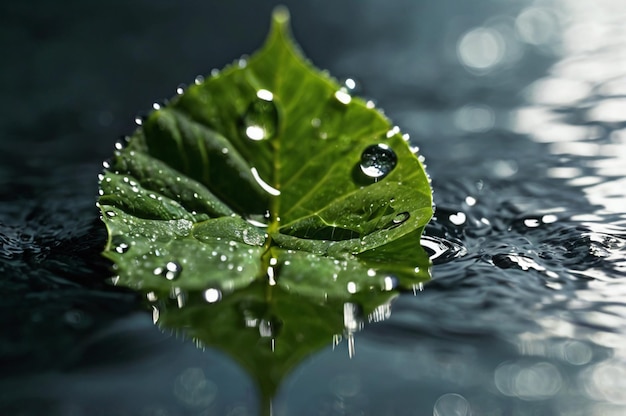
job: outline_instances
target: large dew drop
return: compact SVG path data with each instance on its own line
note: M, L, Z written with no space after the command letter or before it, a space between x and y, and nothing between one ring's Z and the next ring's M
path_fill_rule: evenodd
M402 212L398 214L397 214L392 221L392 224L390 228L394 228L399 226L405 223L410 217L410 213L408 212Z
M394 151L388 146L384 144L376 144L366 148L361 155L360 169L368 177L373 179L376 181L382 179L394 169L397 163L397 157Z
M276 134L278 125L278 112L274 100L273 94L267 90L262 89L257 92L257 99L250 104L243 117L242 129L245 136L250 140L259 141L268 139L272 137Z

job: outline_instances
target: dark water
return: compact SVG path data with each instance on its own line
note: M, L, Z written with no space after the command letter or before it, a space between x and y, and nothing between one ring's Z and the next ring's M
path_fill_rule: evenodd
M309 58L338 77L355 77L361 84L361 94L373 98L421 149L433 180L438 213L426 232L425 244L439 247L431 282L420 292L403 295L393 303L391 317L356 334L356 355L349 360L346 342L310 357L288 376L274 404L275 414L336 415L622 415L626 413L626 58L626 8L621 0L583 1L354 1L285 1L291 9L295 35ZM0 154L0 415L256 415L256 392L248 376L220 351L198 349L191 343L157 330L135 294L107 285L108 264L99 257L106 238L95 207L96 176L118 137L130 131L135 114L159 98L172 96L177 85L256 49L265 35L273 2L115 1L94 4L73 0L56 5L53 1L4 2L0 9L1 89Z

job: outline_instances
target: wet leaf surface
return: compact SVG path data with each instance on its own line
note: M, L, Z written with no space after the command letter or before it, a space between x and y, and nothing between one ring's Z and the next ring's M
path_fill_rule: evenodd
M287 10L276 9L270 34L261 51L197 82L166 105L155 104L153 112L137 122L140 126L125 144L120 143L100 178L99 206L110 236L104 254L115 263L115 283L145 292L155 311L155 321L166 327L180 328L203 344L218 346L237 358L258 380L265 398L273 394L281 378L301 359L349 329L350 308L369 314L402 290L413 289L429 278L429 258L420 245L420 235L432 215L432 197L428 176L408 141L372 104L350 95L347 89L306 62L289 36Z

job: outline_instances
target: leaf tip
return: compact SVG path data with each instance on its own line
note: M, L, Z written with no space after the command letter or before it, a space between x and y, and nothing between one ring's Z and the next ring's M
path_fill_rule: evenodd
M274 8L272 15L272 23L270 33L270 38L280 38L288 40L291 40L290 31L290 15L289 11L287 7L283 5L279 5Z
M279 5L274 8L272 15L272 19L274 24L280 26L284 26L289 24L290 19L290 15L289 11L287 7L283 5Z

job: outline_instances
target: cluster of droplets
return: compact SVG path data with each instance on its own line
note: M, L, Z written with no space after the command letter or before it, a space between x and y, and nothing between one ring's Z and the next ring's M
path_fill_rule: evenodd
M264 89L258 89L255 100L250 103L242 118L242 129L244 137L254 141L260 141L269 139L275 136L278 130L279 116L274 95L271 91ZM361 153L360 168L363 175L375 182L379 181L391 172L396 167L398 160L395 152L388 144L380 143L368 147ZM340 103L346 105L353 101L350 92L355 90L357 83L350 78L345 81L345 85L335 92L334 97ZM321 119L316 117L311 120L312 127L319 130L323 124ZM399 127L394 127L387 132L386 138L390 138L399 133ZM320 131L320 137L324 139L328 138L328 132ZM368 103L368 108L373 108L373 103Z
M241 119L242 132L247 139L254 141L262 141L272 138L277 134L279 126L279 114L275 101L275 96L270 90L260 89L256 93L256 98L249 105ZM394 170L398 162L397 153L386 143L371 144L363 150L358 165L358 169L370 182L377 182L381 180ZM153 271L154 275L163 277L171 281L178 279L182 271L182 266L174 261L169 261L164 266L156 267ZM349 78L340 89L335 92L334 97L339 103L346 105L352 101L351 93L355 91L357 87L356 81ZM223 295L219 289L209 288L203 292L204 299L210 303L219 301ZM393 220L389 228L394 228L406 222L410 217L409 212L400 212ZM270 194L279 195L279 191L271 187L258 176L258 172L253 170L252 173L255 178ZM395 277L391 276L383 282L382 290L392 290L396 288L398 283ZM113 248L117 253L122 254L128 250L129 244L122 243ZM398 127L393 127L384 136L382 140L391 138L400 132ZM349 293L357 293L357 286L356 282L349 282L347 289ZM322 122L319 118L315 118L310 122L314 128L319 128ZM181 95L185 92L186 86L182 84L176 88L176 94ZM247 64L247 59L243 58L235 63L243 69ZM153 110L159 111L166 103L153 103ZM204 77L199 76L194 80L194 84L199 85L204 82ZM142 125L145 117L137 117L136 121L138 125ZM371 109L375 107L373 101L368 101L366 107ZM118 143L115 150L123 150L124 143ZM219 75L219 71L215 70L210 75L214 77ZM418 148L412 146L411 151L417 154ZM106 215L114 216L116 212L110 211ZM408 142L408 135L404 135L403 139ZM107 162L103 167L110 168ZM421 163L424 157L419 156Z
M274 94L266 89L259 89L256 94L256 99L250 103L242 118L242 130L245 137L253 141L261 141L270 139L277 134L279 126L279 114L275 102ZM364 176L375 182L381 180L393 170L397 164L397 155L391 147L383 143L368 146L362 153L359 167ZM335 92L334 97L339 103L346 105L352 101L352 94L361 88L353 78L347 78L339 89ZM240 68L245 68L247 64L247 57L243 56L233 63ZM319 128L323 122L318 118L312 118L311 123L314 128ZM176 88L176 95L182 95L187 87L183 83ZM199 74L194 80L194 85L201 85L206 79ZM395 127L387 133L386 137L389 138L398 133L399 129ZM152 104L153 110L159 110L164 106L165 102ZM137 116L135 120L137 124L141 126L146 116ZM372 100L366 102L366 107L371 109L376 106ZM215 69L211 71L211 78L219 75L219 70ZM412 146L411 151L417 155L418 148ZM319 137L326 138L328 133L321 132ZM122 144L116 144L116 149L121 150ZM420 162L425 163L423 158L420 154ZM408 136L406 135L405 140L408 141Z
M343 85L335 92L334 97L338 102L345 105L349 104L352 100L352 94L356 92L358 86L356 81L351 78L347 78L343 83Z
M168 261L164 267L156 267L153 271L154 276L162 276L171 281L178 279L182 271L182 266L178 262L172 261Z

